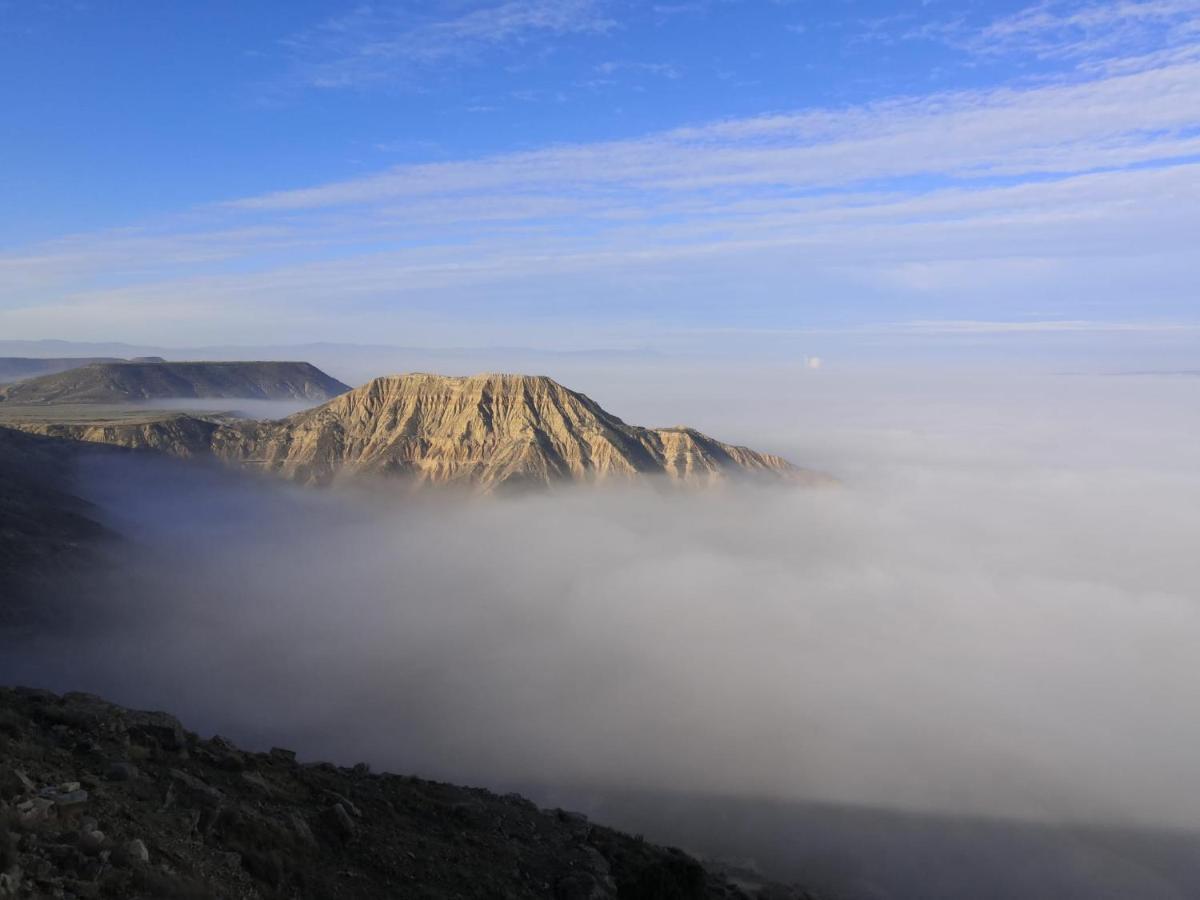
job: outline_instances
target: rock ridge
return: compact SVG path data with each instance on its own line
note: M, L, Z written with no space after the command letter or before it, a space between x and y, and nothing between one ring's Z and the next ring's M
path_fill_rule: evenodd
M737 887L686 854L593 823L578 813L541 809L522 797L389 774L373 774L369 767L300 762L291 750L247 752L221 736L203 739L167 713L127 710L89 694L0 687L0 898L213 898L217 900L340 900L344 898L558 898L562 900L747 900L751 897L803 900L812 896L798 889L773 886Z

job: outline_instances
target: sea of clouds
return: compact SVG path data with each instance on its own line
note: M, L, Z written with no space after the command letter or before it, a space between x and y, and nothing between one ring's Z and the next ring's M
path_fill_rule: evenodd
M171 709L191 727L257 745L293 746L305 756L490 785L584 786L800 801L1034 821L1200 829L1200 745L1195 648L1200 645L1200 464L1200 377L840 373L786 367L684 372L648 366L571 371L562 377L628 420L656 426L686 421L727 440L777 452L840 477L841 487L816 491L752 485L691 492L646 488L576 488L506 499L310 490L168 461L96 458L83 466L85 490L129 542L115 570L63 591L82 611L76 626L4 649L2 679L93 691L131 705Z

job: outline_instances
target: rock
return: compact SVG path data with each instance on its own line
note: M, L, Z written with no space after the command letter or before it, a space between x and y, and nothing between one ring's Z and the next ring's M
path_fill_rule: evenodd
M593 846L587 846L584 848L585 864L588 870L601 877L606 878L610 875L611 866L608 860Z
M573 834L580 835L586 834L590 829L590 825L586 815L561 809L558 809L554 811L558 820L564 824Z
M110 763L107 769L106 776L109 781L119 782L135 781L139 776L139 770L137 766L132 763L124 761L115 761Z
M7 766L0 766L0 799L10 799L34 792L35 786L22 770Z
M21 869L17 867L6 872L0 873L0 898L17 897L20 891L22 879L22 874Z
M97 830L82 831L79 837L79 846L82 852L88 855L93 856L98 855L103 848L106 838L105 834L101 831Z
M296 752L292 750L276 747L272 747L269 752L269 756L274 759L286 763L295 764L296 760Z
M316 839L310 827L303 817L296 813L291 813L289 817L289 822L293 832L299 841L304 844L314 848L318 845Z
M55 798L53 802L60 815L65 816L80 813L89 800L89 795L87 791L77 789L68 793L62 794Z
M82 881L77 880L67 882L65 886L72 896L89 899L101 897L100 885L91 881Z
M150 859L149 852L144 842L140 839L133 839L123 845L121 856L127 865L136 866L144 865L148 864Z
M213 737L208 744L208 748L212 754L215 762L220 768L230 771L242 771L246 766L244 754L230 741L218 735Z
M330 790L326 790L324 795L341 806L350 814L357 818L362 818L361 810L350 800L341 794Z
M210 786L198 778L173 767L168 771L173 780L183 788L184 792L206 804L211 805L219 804L224 798L222 792Z
M17 805L21 823L28 826L39 824L53 818L55 814L55 804L53 800L43 797L37 797Z
M344 840L350 840L356 833L357 827L347 811L340 803L336 803L328 809L324 815L325 821L338 836Z
M749 900L723 878L711 877L680 854L602 827L591 827L582 815L539 809L526 800L404 776L370 774L330 764L295 766L287 755L240 751L222 740L201 741L183 731L187 762L163 749L175 742L173 720L149 713L145 719L112 706L87 734L32 710L63 708L53 697L29 699L0 687L0 706L23 724L18 740L1 737L0 773L19 784L19 799L0 802L0 900L97 897L160 900L189 897L229 898L275 897L299 900L363 897L558 897L564 900L611 900L619 887L631 897L686 897L690 900ZM233 773L219 761L236 752L246 767ZM80 699L72 704L104 711L99 702ZM141 737L131 740L128 723L136 718ZM11 770L18 765L28 774L23 782ZM92 736L101 749L91 751L85 737ZM93 770L106 777L100 784L90 779Z
M241 781L255 793L268 798L274 795L274 791L267 783L260 774L256 773L243 771L241 774Z
M554 896L560 900L606 900L617 897L616 891L611 885L603 883L588 873L584 872L576 872L559 881L555 887Z
M138 712L129 712L126 717L126 726L131 738L137 742L171 751L179 751L186 747L184 732L180 722L173 716L159 712Z

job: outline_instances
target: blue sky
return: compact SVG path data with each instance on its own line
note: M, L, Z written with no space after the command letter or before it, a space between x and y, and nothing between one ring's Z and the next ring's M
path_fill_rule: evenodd
M1196 249L1200 218L1200 0L1124 0L1120 2L876 2L784 0L540 0L391 2L175 3L0 0L0 337L184 343L338 340L427 346L517 344L546 347L811 348L851 334L860 343L1081 340L1188 356L1200 337Z

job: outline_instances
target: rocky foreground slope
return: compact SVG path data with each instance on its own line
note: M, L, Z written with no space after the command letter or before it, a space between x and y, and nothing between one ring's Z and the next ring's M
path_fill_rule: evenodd
M541 810L520 797L351 768L299 763L292 751L245 752L220 737L201 739L168 714L126 710L85 694L57 695L40 690L0 688L0 898L322 898L559 898L563 900L676 900L751 896L678 850L660 847L560 810ZM809 898L796 888L760 888L755 897Z
M0 389L0 402L19 404L119 403L172 398L220 398L323 401L345 392L350 388L307 362L195 362L129 361L96 363L14 383Z
M748 474L817 485L830 479L796 467L780 457L723 443L687 427L653 429L628 425L590 399L543 376L489 374L455 378L423 373L378 378L319 407L273 422L233 422L178 415L152 422L128 423L27 424L19 427L45 435L161 451L184 457L212 456L235 465L278 474L302 483L327 484L344 476L373 475L405 479L418 484L461 484L489 492L497 488L660 475L677 482L706 484Z

